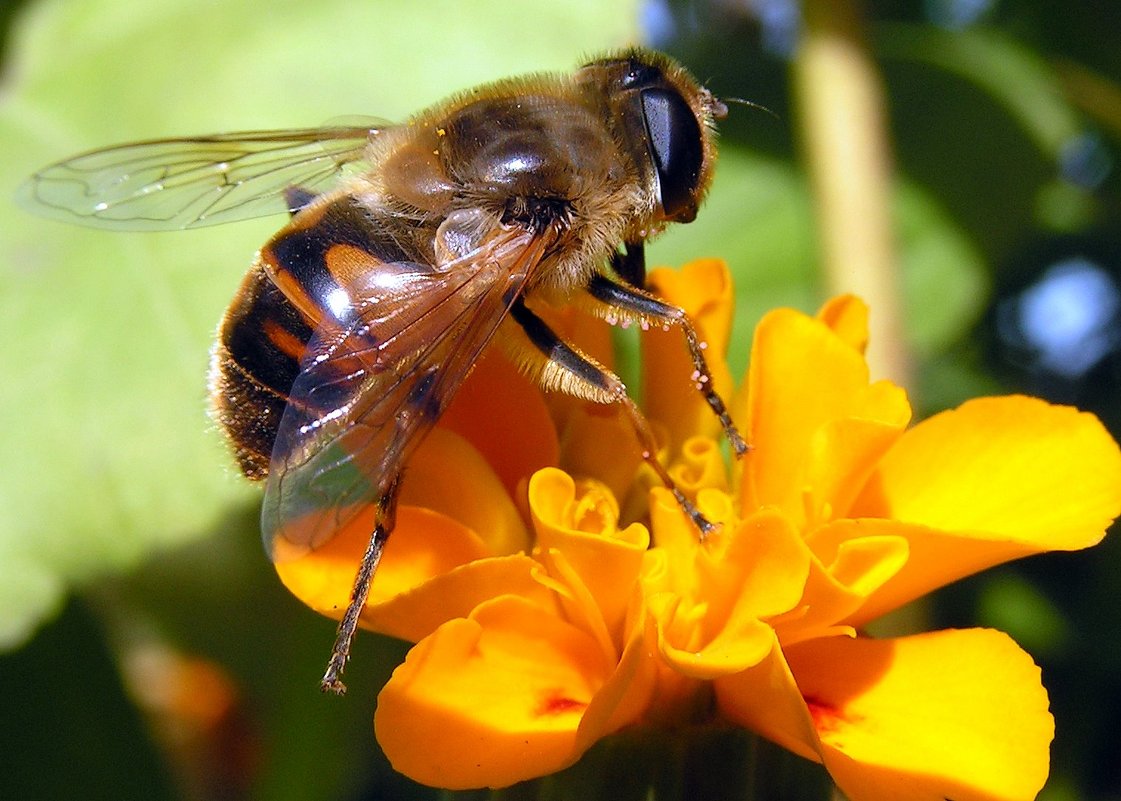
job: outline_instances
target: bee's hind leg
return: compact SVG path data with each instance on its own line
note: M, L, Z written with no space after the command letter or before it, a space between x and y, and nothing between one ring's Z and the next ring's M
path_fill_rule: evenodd
M348 606L339 624L331 657L320 684L321 690L339 695L345 694L346 687L342 680L342 675L350 655L351 647L361 614L365 606L371 585L385 545L394 526L399 481L395 479L385 494L379 499L375 519L375 525L355 578Z

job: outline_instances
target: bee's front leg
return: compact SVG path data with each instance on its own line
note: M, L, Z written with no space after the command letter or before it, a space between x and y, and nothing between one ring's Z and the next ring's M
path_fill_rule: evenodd
M748 451L749 447L732 420L723 399L716 393L704 355L705 347L684 310L663 301L643 289L618 283L601 274L596 274L588 284L587 290L591 297L605 306L615 316L638 322L643 325L674 326L682 329L693 363L695 385L718 418L735 455L740 458Z

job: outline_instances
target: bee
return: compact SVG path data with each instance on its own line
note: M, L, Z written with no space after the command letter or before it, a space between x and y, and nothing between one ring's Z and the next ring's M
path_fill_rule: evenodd
M91 151L42 169L25 185L24 200L45 215L100 228L135 230L188 229L288 210L289 222L260 249L220 324L210 375L213 415L228 436L243 474L264 484L261 531L272 559L291 559L323 545L361 513L374 508L372 532L320 686L326 691L345 693L342 677L361 610L394 521L399 482L411 455L494 338L546 389L626 410L640 450L703 535L713 527L676 486L656 455L655 437L621 379L554 333L533 307L578 304L607 319L681 329L696 371L692 379L718 418L737 456L748 448L709 379L702 343L684 312L645 291L644 243L673 222L692 222L712 179L716 155L715 123L727 114L726 106L669 57L637 47L596 58L569 74L542 74L504 80L456 94L398 125L360 125L155 140Z

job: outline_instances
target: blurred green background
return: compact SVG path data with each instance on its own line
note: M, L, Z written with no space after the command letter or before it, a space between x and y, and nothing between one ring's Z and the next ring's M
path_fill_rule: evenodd
M66 227L9 207L0 219L4 444L0 448L0 799L346 799L433 796L394 776L373 751L372 699L403 651L396 643L360 636L346 700L323 698L314 688L334 627L301 607L280 587L258 543L256 491L241 481L204 411L209 339L253 252L279 224L275 219L184 233L123 235ZM742 373L754 320L776 304L811 310L848 276L825 272L815 168L807 157L807 85L798 80L805 8L792 0L451 2L240 0L29 0L1 5L0 189L8 195L38 166L85 149L139 138L320 124L348 113L399 119L457 89L509 74L572 68L587 54L638 41L677 55L720 96L745 98L774 112L736 106L722 128L722 161L710 200L695 224L673 231L649 249L654 265L714 255L728 260L738 280L733 368ZM921 417L978 394L1024 391L1092 411L1121 433L1121 149L1121 6L1112 0L931 0L864 3L849 23L873 76L891 165L890 218L903 330L883 370L908 383ZM1087 553L1050 555L994 570L941 592L922 613L929 627L985 625L1007 630L1041 663L1059 726L1045 799L1121 799L1121 546L1110 538ZM892 312L893 286L887 286L884 313Z

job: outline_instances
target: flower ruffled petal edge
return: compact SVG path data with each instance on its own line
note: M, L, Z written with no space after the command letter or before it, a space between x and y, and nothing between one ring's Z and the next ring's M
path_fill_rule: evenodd
M815 517L842 514L857 489L837 474L839 470L862 479L870 473L877 459L892 443L910 420L910 408L904 392L884 383L870 384L868 368L860 351L852 345L854 323L842 323L843 336L826 323L787 308L769 312L756 328L747 380L734 405L753 449L744 458L739 498L743 509L777 506L800 527L816 523ZM837 492L841 497L806 497L806 489L818 481L828 493ZM859 314L837 312L843 321ZM839 459L845 460L842 469L833 464Z
M376 605L414 588L457 567L489 556L486 546L472 531L456 520L428 509L405 506L398 509L396 530L386 546L378 571L378 580L372 584L368 605ZM306 605L329 617L340 618L348 605L357 567L367 546L374 523L374 509L371 505L323 546L297 559L277 562L275 568L286 587Z

